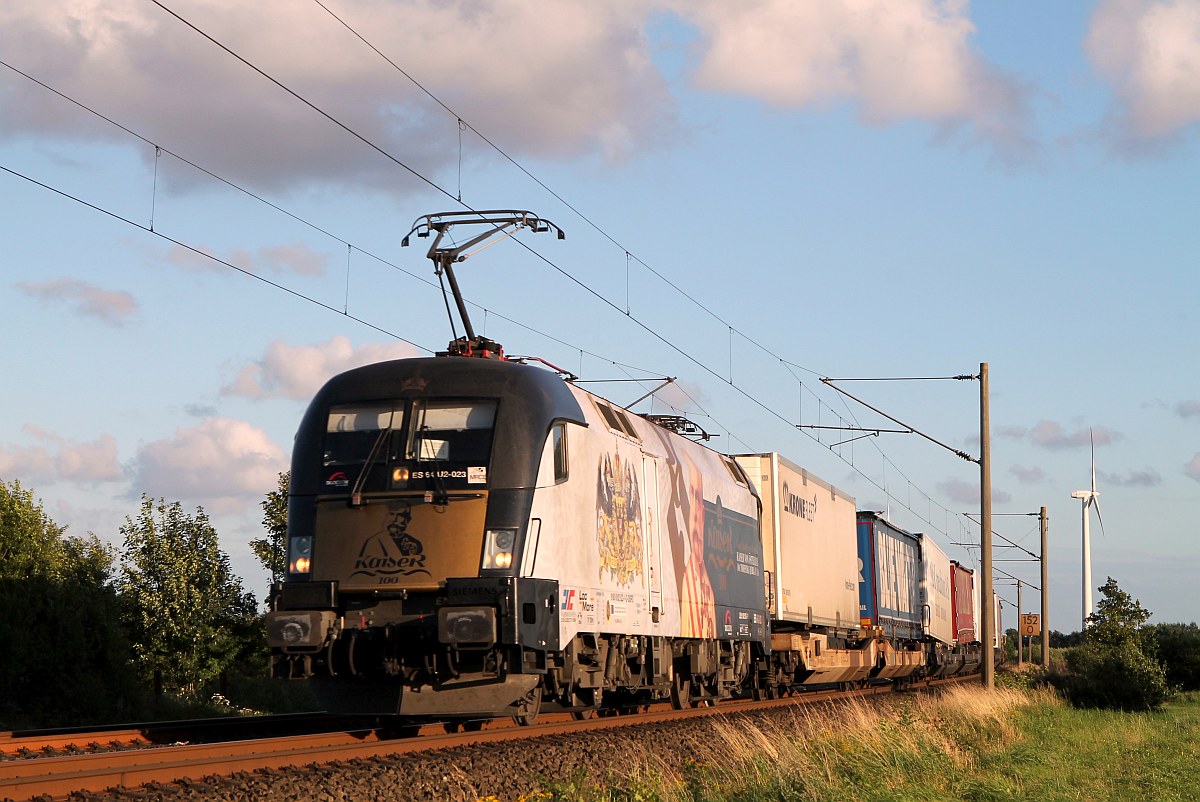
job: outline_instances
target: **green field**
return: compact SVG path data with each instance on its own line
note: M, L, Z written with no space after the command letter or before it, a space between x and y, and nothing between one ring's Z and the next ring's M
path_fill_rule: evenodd
M734 716L714 722L703 753L638 768L631 778L600 787L581 780L553 783L539 799L704 801L817 800L1056 800L1155 800L1200 800L1197 778L1200 755L1200 694L1181 695L1161 712L1136 714L1073 709L1048 691L1002 688L987 694L973 684L952 689L938 698L905 694L880 707L858 703L816 710L801 708L767 723Z

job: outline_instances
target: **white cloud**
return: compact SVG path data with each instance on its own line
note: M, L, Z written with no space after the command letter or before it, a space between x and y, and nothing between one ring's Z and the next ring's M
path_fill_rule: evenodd
M161 8L132 0L77 0L70 4L0 4L0 52L32 76L213 172L261 188L289 188L317 182L403 191L424 187L401 166L230 56ZM647 3L546 4L527 0L472 2L365 0L337 10L341 17L404 70L511 155L572 158L595 153L614 160L671 138L674 103L652 62L643 29ZM459 157L459 120L377 55L317 4L269 4L209 0L171 4L180 16L398 160L434 179L439 168L452 169ZM22 79L0 98L1 136L129 139L35 85ZM470 131L463 138L466 159L496 156ZM196 180L195 172L165 169L159 186Z
M641 402L643 411L652 411L656 414L676 414L698 418L707 414L703 409L708 397L702 385L677 379L654 392L652 399ZM647 391L660 383L656 378L642 384Z
M306 244L300 244L265 247L258 250L257 261L276 273L294 273L311 276L320 276L325 274L329 261L329 255L312 251Z
M331 260L328 254L316 252L303 243L299 244L268 246L252 250L244 249L232 249L222 254L205 247L193 249L173 244L162 257L169 263L193 271L221 271L226 269L222 262L230 264L245 271L261 275L267 273L278 275L292 273L307 276L323 276Z
M105 290L86 282L67 278L61 278L49 281L33 283L21 283L17 285L27 294L44 300L65 302L73 306L77 313L97 318L107 323L118 325L122 323L137 311L137 302L129 292Z
M121 479L123 475L117 456L117 445L114 436L105 433L93 441L81 443L69 440L32 424L27 424L23 429L41 444L27 447L0 447L0 477L41 482L64 481L82 483L110 482Z
M1122 138L1129 140L1160 140L1168 138L1200 121L1200 5L1191 0L1102 0L1095 9L1085 43L1086 51L1095 69L1112 85L1118 104L1114 112Z
M1029 431L1024 427L1016 425L1009 425L1007 426L998 426L993 429L993 435L998 438L1013 440L1023 440ZM977 434L974 441L978 442Z
M954 503L979 505L980 501L980 489L978 483L969 482L961 480L947 480L937 484L936 488ZM997 490L993 485L992 494L992 503L1006 503L1011 501L1011 495L1005 491Z
M1092 444L1098 446L1107 445L1122 439L1123 435L1105 427L1082 428L1068 433L1059 422L1043 420L1034 426L1030 433L1030 440L1033 445L1053 450L1060 450L1086 447Z
M42 446L24 447L0 446L0 478L6 481L17 480L28 482L50 479L54 476L54 457Z
M203 247L193 249L174 244L167 251L163 258L170 264L188 270L201 272L208 271L222 271L227 269L216 260L216 255L210 249Z
M195 503L211 505L218 511L244 503L246 499L261 496L277 486L277 474L287 468L288 457L263 431L244 421L225 418L210 418L193 427L177 429L172 436L141 447L132 463L134 493L180 501L188 505Z
M1200 453L1197 453L1192 459L1184 465L1183 470L1184 474L1190 478L1200 483Z
M911 119L931 121L942 134L961 129L1012 157L1028 149L1028 89L984 60L970 43L975 27L962 0L748 0L733 10L722 0L629 0L619 3L472 2L365 0L338 10L343 19L422 86L387 63L316 4L266 4L216 0L172 5L182 17L320 109L316 111L217 47L162 9L132 0L77 0L70 5L29 3L0 5L0 51L36 78L220 176L260 189L291 189L319 183L403 193L426 188L406 167L448 187L457 163L499 158L472 130L460 135L458 115L512 157L571 159L593 156L616 162L679 140L676 101L657 66L649 34L669 13L699 31L694 81L702 89L748 95L782 109L851 101L867 124L884 125ZM129 137L22 78L0 100L1 136L79 139L103 137L128 143ZM167 192L203 178L168 158L159 180ZM147 164L154 159L154 148L141 148Z
M1163 479L1152 467L1139 470L1131 470L1123 475L1098 470L1098 481L1100 485L1111 485L1125 487L1150 487L1160 485Z
M847 101L855 103L865 123L883 125L916 118L948 126L968 124L978 137L1008 149L1025 149L1026 103L1022 87L982 60L968 42L975 29L967 14L966 3L955 0L847 0L840 2L781 0L748 0L733 11L726 2L677 3L678 13L696 23L706 44L695 78L700 88L750 95L782 109Z
M420 355L415 348L405 343L370 344L355 348L347 337L336 336L326 342L315 345L292 345L278 340L270 344L262 358L242 367L234 381L222 388L221 394L257 398L285 398L303 400L311 398L330 377L352 368L377 362Z
M1028 484L1039 483L1045 481L1045 472L1039 467L1026 468L1020 465L1012 465L1009 470L1020 482Z

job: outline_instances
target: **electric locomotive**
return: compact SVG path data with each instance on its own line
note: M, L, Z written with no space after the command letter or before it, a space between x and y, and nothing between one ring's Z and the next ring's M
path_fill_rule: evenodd
M508 714L529 722L543 704L584 713L603 706L670 698L680 705L727 696L744 684L767 645L757 497L736 461L582 390L546 369L500 359L437 357L372 364L335 377L315 396L296 434L289 501L287 578L276 587L267 623L274 675L310 679L330 708L346 713L482 717Z

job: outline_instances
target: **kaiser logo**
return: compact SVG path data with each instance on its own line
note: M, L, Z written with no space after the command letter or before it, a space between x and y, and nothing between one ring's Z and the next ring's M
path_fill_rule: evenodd
M392 513L391 518L383 530L370 536L361 547L352 576L408 576L418 574L430 575L430 571L425 568L426 557L422 542L407 531L412 515L410 505L404 504L399 511Z

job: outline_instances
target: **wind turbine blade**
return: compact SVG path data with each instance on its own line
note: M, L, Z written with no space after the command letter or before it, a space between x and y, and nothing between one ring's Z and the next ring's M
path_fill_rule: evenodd
M1097 493L1096 470L1094 452L1094 440L1091 429L1089 429L1089 439L1091 450L1091 490L1094 497Z
M1102 535L1106 535L1100 510L1098 496L1095 460L1094 453L1094 439L1092 430L1089 428L1089 439L1091 451L1091 495L1089 499L1089 504L1094 505L1096 510L1098 520L1102 531Z

